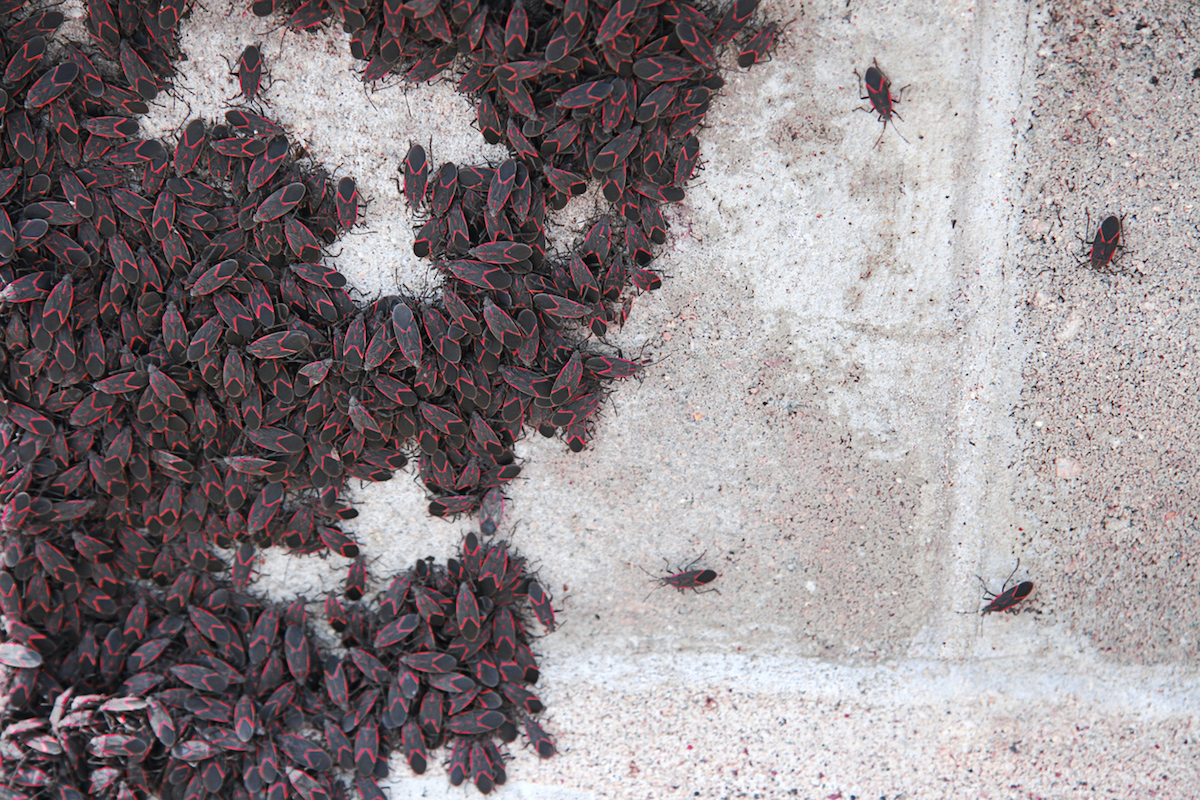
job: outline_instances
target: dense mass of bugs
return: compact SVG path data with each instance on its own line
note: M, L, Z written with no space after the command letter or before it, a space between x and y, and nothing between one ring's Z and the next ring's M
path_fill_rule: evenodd
M513 158L492 167L433 166L432 154L415 145L402 167L407 201L429 217L419 233L415 251L470 288L462 295L469 308L477 291L517 293L515 305L536 314L509 331L500 348L517 345L518 360L528 360L537 340L575 326L602 336L610 325L623 322L628 306L620 302L623 286L648 291L660 285L660 277L648 268L652 243L665 242L667 228L659 206L680 201L696 167L699 133L714 93L723 86L715 54L739 36L743 41L738 63L752 67L774 47L778 27L751 25L759 0L737 0L722 9L682 2L589 4L586 0L538 4L465 0L442 4L430 0L407 4L390 0L277 2L259 0L251 6L261 16L285 9L291 25L304 30L332 18L351 34L351 54L365 62L364 82L399 73L414 83L435 79L461 55L465 68L458 89L475 100L478 129L489 143L504 143ZM556 266L548 256L542 231L546 206L559 210L592 181L599 181L613 211L570 259ZM556 425L574 449L585 444L584 417L574 413ZM535 369L553 384L558 373ZM520 301L527 292L534 303Z
M67 651L35 633L0 645L0 663L12 669L0 755L9 787L24 797L282 797L323 798L345 796L350 782L364 798L380 796L377 780L387 776L389 753L401 754L415 774L424 773L431 753L444 745L451 754L450 780L457 785L468 777L482 792L506 781L504 745L522 735L543 759L554 755L555 745L536 720L544 705L529 688L540 677L526 628L535 616L547 631L554 628L554 614L545 591L526 570L524 559L499 540L484 545L472 532L456 558L441 566L420 560L368 603L341 606L327 617L340 636L341 657L323 653L312 630L303 598L289 605L258 601L205 572L185 571L166 590L137 585L109 608L88 610L84 616L106 619L84 630L77 644Z
M529 426L581 450L605 391L640 365L588 343L625 319L632 296L662 284L648 265L667 232L660 204L679 201L698 160L697 132L719 80L714 53L748 27L758 0L741 0L712 16L684 3L544 6L336 3L372 78L402 66L410 81L427 80L463 55L461 90L475 98L482 136L507 143L512 158L491 166L432 165L432 155L414 147L403 165L405 194L424 220L414 249L446 277L438 298L384 297L362 306L350 297L344 276L323 264L324 249L360 219L357 187L305 161L278 124L245 107L228 110L223 121L190 120L174 144L142 139L137 118L171 81L184 0L88 0L85 42L47 42L65 20L61 12L0 2L3 120L0 170L0 663L8 669L0 757L5 785L17 796L36 798L342 797L349 784L374 799L392 751L422 773L433 750L448 746L450 779L486 791L506 780L502 750L522 732L541 758L554 755L554 743L535 719L543 703L526 688L538 675L526 628L531 617L553 630L551 598L506 545L469 536L459 557L442 566L421 562L370 600L367 562L339 524L356 513L341 496L348 479L387 480L413 457L435 515L480 511L482 533L494 534L504 513L503 486L518 475L512 447ZM323 604L346 655L327 655L312 629L304 601L282 606L250 596L260 546L352 557L344 594ZM595 179L613 206L566 256L548 253L544 231L546 207L560 208ZM262 94L262 54L251 44L237 58L238 89L248 101ZM335 6L309 0L288 18L296 28L319 25ZM752 64L768 52L774 35L748 32L743 54ZM270 15L276 3L258 0L253 11Z

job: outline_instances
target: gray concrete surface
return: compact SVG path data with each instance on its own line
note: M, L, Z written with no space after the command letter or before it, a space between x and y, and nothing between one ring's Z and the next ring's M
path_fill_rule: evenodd
M876 8L845 2L765 3L768 13L791 24L772 62L731 75L702 140L705 170L670 216L674 233L659 264L669 277L661 291L638 300L617 342L654 363L610 398L591 449L577 455L536 436L520 447L526 470L513 487L506 534L537 563L557 598L563 629L537 643L545 664L540 689L561 754L546 763L519 749L501 797L1101 798L1198 796L1197 463L1197 99L1196 5L1184 2L1139 4L912 1ZM486 157L463 103L447 90L387 88L368 97L350 74L344 36L300 38L219 9L201 12L188 30L191 84L216 109L234 90L219 55L236 55L255 25L278 83L269 94L274 114L305 138L313 155L357 178L370 201L365 229L346 239L338 264L365 294L432 285L408 247L412 232L392 178L409 141L432 141L435 161ZM446 557L469 525L429 520L417 485L404 477L360 490L357 531L379 575L427 554ZM1125 214L1127 248L1111 276L1078 267L1076 234L1090 236L1085 215ZM854 72L876 59L904 91L898 135L856 109L860 105ZM272 559L262 583L282 594L334 584L344 574L336 560ZM997 591L1017 560L1037 589L1024 614L981 617L979 574ZM701 556L721 594L655 593L642 571ZM414 780L398 765L392 798L459 796L438 773ZM583 198L562 224L563 242L593 207ZM164 128L187 117L182 107L161 109Z

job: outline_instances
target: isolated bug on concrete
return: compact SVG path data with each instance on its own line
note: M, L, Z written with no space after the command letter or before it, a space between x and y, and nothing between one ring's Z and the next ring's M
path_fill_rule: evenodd
M1086 261L1081 258L1080 263L1088 264L1094 269L1103 271L1110 266L1118 248L1124 249L1121 243L1123 232L1123 220L1115 215L1109 215L1101 224L1094 239L1089 242L1085 240L1080 240L1090 248L1085 255ZM1088 226L1090 230L1090 213L1088 219Z
M984 586L985 592L984 599L990 601L980 614L985 615L993 612L1006 611L1010 613L1018 613L1013 607L1029 596L1033 589L1033 584L1030 580L1021 582L1007 589L1009 582L1019 567L1019 558L1017 564L1003 586L1001 594L995 594L988 590L986 584L980 576L980 580Z
M738 66L744 69L751 67L765 59L775 45L779 31L778 25L772 22L765 26L744 43L738 57Z
M903 87L895 98L891 94L891 82L879 67L876 59L866 71L865 77L861 76L855 70L855 75L860 79L867 93L859 99L868 99L871 105L870 109L860 107L858 110L877 113L884 126L884 131L876 142L876 147L881 143L888 123L892 118L903 119L895 109L894 105L900 101L900 96L907 87ZM907 143L907 139L897 131L898 135Z
M260 91L263 74L263 61L260 49L257 45L248 45L239 56L237 74L239 81L239 88L247 100L253 101Z
M420 144L414 144L410 148L405 157L403 165L404 177L404 192L410 207L415 208L424 200L429 171L429 164L425 149Z
M658 588L670 586L682 592L686 589L692 589L695 593L720 592L715 587L701 592L700 587L705 586L713 581L719 576L712 569L694 570L690 568L703 558L707 551L698 557L688 564L680 571L672 573L668 562L667 570L669 574L662 576L656 576L647 572L658 584Z

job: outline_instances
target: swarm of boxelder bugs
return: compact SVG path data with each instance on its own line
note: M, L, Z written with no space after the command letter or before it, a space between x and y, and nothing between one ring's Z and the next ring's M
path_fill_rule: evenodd
M744 33L743 58L757 60L769 50L774 28L752 29L757 0L738 0L716 13L619 1L598 15L578 2L526 9L525 4L430 6L407 20L396 2L338 6L369 80L393 70L426 81L464 53L462 91L474 97L482 136L508 146L510 157L493 166L434 165L425 149L414 146L404 164L404 191L423 220L414 249L446 278L437 298L385 297L364 306L351 301L344 276L322 263L324 249L360 220L356 182L310 165L278 124L246 108L230 109L221 121L191 120L172 144L140 138L137 118L171 82L183 2L88 0L89 43L48 42L64 15L15 1L0 8L6 50L4 148L0 156L0 664L10 670L0 759L5 785L29 797L341 796L333 765L351 772L360 796L378 798L389 752L400 750L418 773L438 746L448 745L450 780L487 791L506 780L502 742L523 735L542 758L555 746L535 718L543 704L528 688L538 677L526 630L530 614L553 630L551 598L506 546L469 537L461 557L441 567L423 562L365 605L365 561L348 574L346 600L326 598L327 617L348 650L338 659L320 651L303 600L284 607L249 598L259 546L361 555L339 523L355 514L341 497L347 479L387 480L414 454L435 515L479 511L485 535L501 524L504 486L518 475L513 445L530 426L582 450L610 384L635 374L639 363L585 345L625 319L632 297L662 285L649 263L668 232L661 204L679 201L698 164L698 129L720 80L715 54ZM595 179L613 206L567 254L547 251L545 210L561 208ZM238 58L239 85L248 100L261 96L262 54L251 45ZM332 14L325 0L309 0L295 9L290 24L311 28ZM696 588L716 577L704 569L666 577L667 585ZM215 577L228 567L215 550L234 550L229 579ZM254 13L271 14L275 0L257 0Z
M343 713L340 729L327 732L337 763L368 778L379 758L379 743L390 743L392 749L401 751L415 773L424 773L432 751L444 744L450 751L452 783L459 784L467 775L482 792L505 780L504 758L490 736L511 744L523 729L530 745L544 758L554 754L554 744L534 719L545 706L527 687L539 679L527 629L532 614L547 631L555 627L550 597L525 568L525 560L500 541L483 544L474 533L468 534L459 557L442 566L419 561L414 569L398 575L370 604L338 605L339 625L346 657L325 660L323 679L329 701Z
M554 755L554 743L535 719L545 706L529 688L539 677L527 630L534 616L547 631L555 625L549 596L526 568L525 560L500 540L485 544L470 533L458 557L441 566L424 561L398 576L368 605L341 607L343 656L323 655L311 630L305 602L263 604L202 573L183 572L169 587L132 592L69 647L0 644L0 662L14 670L0 762L11 783L29 788L57 783L61 796L121 796L123 791L158 791L163 798L187 798L196 786L219 797L237 797L239 784L252 793L269 789L282 775L302 797L330 796L338 783L328 772L334 766L349 772L363 797L375 796L377 779L387 775L387 753L399 750L417 774L424 772L433 751L445 745L450 753L452 782L468 777L483 793L506 780L505 758L493 736L509 744L522 734L543 759ZM37 677L42 671L75 687L43 698Z
M556 333L578 328L602 337L610 325L623 323L630 298L620 296L630 286L642 292L659 288L662 279L647 266L668 230L660 206L683 200L685 183L694 175L699 150L697 136L712 97L725 83L718 73L717 53L743 33L739 65L750 67L768 54L779 32L776 24L753 25L759 0L737 0L717 9L618 1L597 11L579 0L534 7L509 0L487 6L462 1L445 10L433 3L406 20L409 9L397 3L366 0L360 4L259 0L251 8L261 16L284 10L292 27L309 30L332 17L351 34L350 53L367 63L362 79L371 83L393 72L414 83L432 80L456 62L465 69L458 88L475 99L478 128L488 143L504 143L512 157L493 167L435 166L423 145L412 145L401 167L408 206L429 213L416 238L415 254L432 258L480 325L479 293L516 293L515 305L529 314L488 315L486 334L498 341L480 359L485 368L506 350L512 350L521 367L553 382L557 371L531 365L540 349L563 350ZM603 250L577 251L559 263L545 251L545 206L558 210L595 180L599 181L615 213L605 221ZM585 446L588 425L574 409L534 424L542 429L555 424L573 450ZM445 337L435 319L431 342L446 361ZM463 502L451 500L435 508L448 514L461 509ZM593 401L578 397L576 405L589 410ZM452 317L444 328L453 335L457 323Z

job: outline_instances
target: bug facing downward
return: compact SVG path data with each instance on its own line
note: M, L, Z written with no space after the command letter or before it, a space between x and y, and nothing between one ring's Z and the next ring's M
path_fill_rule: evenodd
M888 122L894 118L903 119L895 109L895 104L899 103L903 92L908 86L902 87L894 98L891 94L891 82L879 66L876 59L873 59L872 66L868 67L864 76L854 73L867 93L859 98L870 101L870 108L859 107L858 110L877 113L884 129L875 145L877 147L881 144ZM897 130L897 134L908 144L907 139Z

